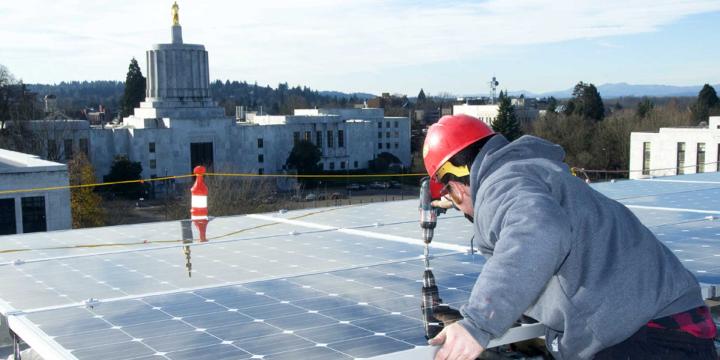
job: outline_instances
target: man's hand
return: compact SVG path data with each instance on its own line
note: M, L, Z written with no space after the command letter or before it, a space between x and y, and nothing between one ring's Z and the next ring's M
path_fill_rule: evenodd
M432 312L434 317L442 322L444 326L448 326L454 323L463 319L463 317L459 311L446 305L437 305L432 308Z
M445 209L449 209L454 207L454 205L451 200L450 201L447 197L443 197L439 199L441 200L435 200L431 202L431 206L433 207Z
M429 345L443 345L436 354L435 360L474 360L485 350L460 323L454 323L444 328L435 338L429 341Z

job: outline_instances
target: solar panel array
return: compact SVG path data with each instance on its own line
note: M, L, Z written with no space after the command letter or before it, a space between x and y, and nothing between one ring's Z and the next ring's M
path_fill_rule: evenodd
M208 243L183 243L180 221L0 237L0 308L14 326L32 330L34 344L50 344L49 351L57 351L57 357L84 359L217 359L221 358L312 359L364 358L389 354L425 345L420 314L420 280L423 269L416 200L212 219L208 227ZM715 213L719 212L720 174L702 174L651 181L623 181L593 185L596 189L624 203L684 262L711 295L720 281L720 224ZM473 233L470 224L454 210L439 217L432 262L443 301L459 307L466 300L485 259L465 252Z

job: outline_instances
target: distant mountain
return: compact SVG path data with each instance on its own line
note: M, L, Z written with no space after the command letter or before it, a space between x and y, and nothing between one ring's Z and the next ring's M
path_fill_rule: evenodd
M623 83L610 83L597 86L600 96L605 99L623 97L641 97L645 96L652 97L695 96L696 97L703 85L691 86L653 85L639 85ZM569 98L572 93L572 87L565 90L541 93L535 93L528 91L509 91L510 95L515 96L523 94L527 97L547 97L552 96L558 98ZM720 84L715 84L713 88L720 89Z
M320 95L328 97L336 97L340 99L342 98L349 99L354 96L358 99L362 100L366 100L371 99L377 96L372 94L366 93L350 93L350 94L337 91L319 91Z

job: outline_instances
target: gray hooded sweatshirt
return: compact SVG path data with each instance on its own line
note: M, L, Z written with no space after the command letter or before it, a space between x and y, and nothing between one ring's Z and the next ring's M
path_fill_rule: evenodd
M490 339L502 336L523 313L547 326L546 339L549 349L557 359L591 359L598 351L625 340L650 320L670 315L703 305L699 286L695 278L663 244L623 205L601 194L570 173L563 160L565 154L561 147L536 137L524 136L510 144L502 135L496 135L486 143L471 166L470 185L474 208L474 229L480 249L487 260L474 286L468 303L460 309L464 319L460 322L484 348Z

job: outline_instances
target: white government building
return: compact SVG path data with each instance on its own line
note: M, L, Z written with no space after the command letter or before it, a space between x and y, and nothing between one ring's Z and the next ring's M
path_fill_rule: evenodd
M303 139L313 142L322 150L322 165L324 170L337 171L364 169L381 153L387 152L397 157L404 166L410 166L410 120L406 117L385 117L383 109L372 108L352 109L297 109L292 116L264 116L248 113L243 122L229 116L211 100L209 90L209 67L208 54L203 45L183 44L181 25L172 25L172 44L156 44L146 54L146 70L147 80L146 99L121 124L102 127L91 126L85 121L34 121L35 131L47 131L49 140L44 152L60 154L67 160L74 151L82 151L88 154L99 180L109 171L115 155L126 155L130 160L142 163L144 179L169 175L189 174L195 165L205 165L217 172L242 172L260 174L283 173L286 160L296 142Z
M631 132L630 147L630 179L636 179L647 178L655 176L665 176L720 171L720 116L713 116L709 118L708 127L669 128L661 128L657 133L639 132Z
M453 105L453 114L465 114L479 119L489 125L497 118L499 111L499 104L474 105L470 104L461 104L459 105ZM537 119L540 115L540 111L534 107L526 106L525 99L513 98L511 100L517 120L522 123L528 123Z

